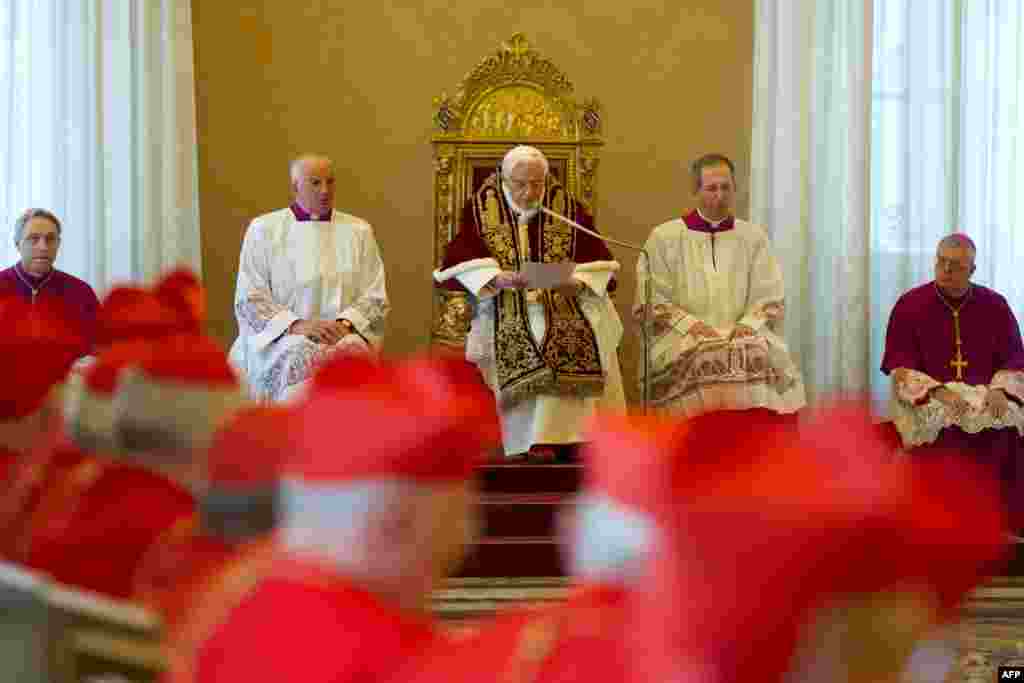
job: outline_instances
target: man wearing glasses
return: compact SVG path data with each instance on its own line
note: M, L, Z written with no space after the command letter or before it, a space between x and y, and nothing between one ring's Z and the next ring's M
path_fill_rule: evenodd
M620 268L604 242L550 215L549 211L566 217L591 230L594 222L588 210L549 174L549 160L536 148L520 145L507 153L497 171L486 179L464 206L457 237L448 245L442 267L433 275L441 287L469 292L474 301L475 313L466 344L466 358L475 363L499 400L505 454L509 456L527 455L532 461L545 463L573 457L572 446L581 442L584 425L598 407L615 410L626 407L616 351L622 335L622 324L608 295L615 287L614 273ZM523 272L524 263L574 263L567 279L555 282L529 282Z
M1024 421L1024 348L1018 324L1003 295L970 280L975 271L976 245L966 234L956 233L942 238L937 247L934 280L902 294L890 315L881 370L893 378L892 417L906 448L921 455L940 449L956 449L972 454L978 461L993 468L1002 479L1017 529L1024 523L1023 510L1016 489L1016 463Z
M52 212L41 208L30 208L20 215L14 225L13 238L21 259L11 267L0 272L0 296L17 296L32 304L45 301L49 304L59 304L66 310L70 319L77 322L87 345L83 353L91 351L94 340L96 318L99 306L98 298L91 286L82 280L54 267L61 241L61 222Z

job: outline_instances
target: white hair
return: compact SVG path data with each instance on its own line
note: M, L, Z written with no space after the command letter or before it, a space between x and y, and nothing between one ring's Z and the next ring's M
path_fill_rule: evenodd
M655 526L647 516L630 509L603 495L585 494L578 499L571 557L572 572L574 576L627 583L639 576L654 542Z
M329 165L333 167L333 161L325 155L312 153L306 153L297 157L290 162L289 168L290 178L293 184L299 182L302 178L304 174L305 165L310 162L324 161Z
M524 162L537 161L541 162L544 166L545 176L549 171L549 163L544 154L539 150L534 147L525 145L520 145L511 149L503 158L501 166L501 170L502 176L507 177L511 174L515 167Z
M400 480L373 480L340 486L336 483L315 484L286 477L281 484L281 543L289 552L323 558L348 576L380 584L397 584L421 573L425 561L429 563L434 519L423 509L432 502L432 488Z

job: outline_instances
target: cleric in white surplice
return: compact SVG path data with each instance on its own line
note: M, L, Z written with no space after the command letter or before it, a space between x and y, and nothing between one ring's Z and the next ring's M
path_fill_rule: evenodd
M290 206L255 218L248 228L242 245L234 307L240 333L231 350L231 360L247 379L254 398L269 401L285 401L299 394L316 366L333 353L375 353L379 347L389 306L383 265L371 226L364 220L334 209L335 179L332 162L324 156L305 155L292 162L290 171L294 200Z

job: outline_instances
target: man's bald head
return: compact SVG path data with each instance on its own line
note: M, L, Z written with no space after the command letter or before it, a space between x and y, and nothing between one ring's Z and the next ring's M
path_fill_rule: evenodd
M321 165L327 165L333 169L333 161L328 157L324 155L312 153L306 153L297 157L290 162L289 167L290 176L292 183L297 182L310 168Z
M334 203L335 179L333 163L329 157L317 154L304 154L293 160L290 165L290 175L294 199L302 209L323 219L329 219Z

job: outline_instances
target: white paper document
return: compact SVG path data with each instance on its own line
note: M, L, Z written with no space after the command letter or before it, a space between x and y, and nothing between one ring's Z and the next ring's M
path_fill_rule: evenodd
M525 262L521 265L520 274L527 279L527 288L534 289L550 289L569 282L576 266L575 262L557 262L553 263L533 262Z

